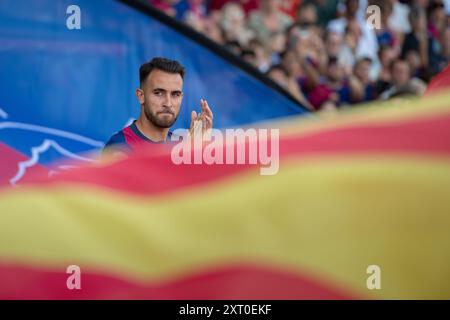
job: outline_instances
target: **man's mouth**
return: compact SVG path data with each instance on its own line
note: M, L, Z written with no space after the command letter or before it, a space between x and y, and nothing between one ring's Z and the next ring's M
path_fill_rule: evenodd
M169 115L173 115L173 112L167 111L161 111L163 112L159 112L158 114Z

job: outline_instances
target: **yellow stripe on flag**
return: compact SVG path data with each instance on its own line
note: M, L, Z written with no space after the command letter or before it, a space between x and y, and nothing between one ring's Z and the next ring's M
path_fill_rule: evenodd
M309 274L365 296L388 298L450 298L450 211L450 165L448 159L432 157L384 156L348 155L284 159L278 175L268 177L254 176L247 173L151 199L94 187L59 186L5 191L0 194L0 256L3 261L17 261L38 265L64 268L69 264L89 266L90 270L108 271L138 282L151 280L163 281L197 270L238 261L248 261L284 267L296 272ZM382 289L375 292L366 289L366 268L373 264L382 267Z

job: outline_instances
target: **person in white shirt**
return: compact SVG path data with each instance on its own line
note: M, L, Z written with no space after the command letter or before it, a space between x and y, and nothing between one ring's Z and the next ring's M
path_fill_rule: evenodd
M368 57L374 62L374 66L378 64L378 44L375 32L366 24L365 13L367 6L367 1L362 1L364 7L361 8L359 0L345 0L345 12L343 17L330 21L327 27L328 31L344 35L347 27L351 21L357 21L361 31L361 35L355 49L355 54L356 58L364 57ZM372 77L376 77L376 75L372 73Z

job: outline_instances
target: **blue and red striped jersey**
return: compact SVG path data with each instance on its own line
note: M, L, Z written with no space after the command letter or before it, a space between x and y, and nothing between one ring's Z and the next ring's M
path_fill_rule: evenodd
M120 131L114 134L108 141L105 145L104 150L111 149L119 150L128 153L132 153L137 146L142 146L142 144L149 143L153 144L158 143L166 143L164 142L156 142L152 140L147 137L138 129L136 125L136 121L132 121L134 122ZM167 141L170 141L172 134L169 130Z

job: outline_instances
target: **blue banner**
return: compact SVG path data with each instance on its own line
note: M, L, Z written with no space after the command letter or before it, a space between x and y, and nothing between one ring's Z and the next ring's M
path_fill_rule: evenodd
M199 102L201 98L207 99L214 112L214 126L219 128L240 126L269 119L299 114L305 111L281 93L271 89L254 76L244 71L191 38L186 36L155 18L119 1L103 0L1 0L0 8L0 141L36 163L47 165L60 158L76 158L77 154L101 148L104 142L114 133L139 115L140 107L135 96L135 90L139 84L139 66L155 56L163 56L180 61L187 69L184 87L185 94L179 118L173 128L189 127L191 110L200 110ZM71 4L79 8L79 29L73 27L73 11L68 9Z

